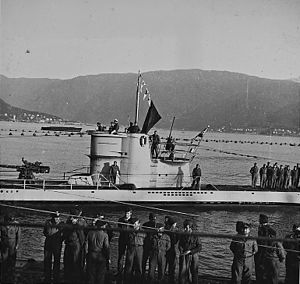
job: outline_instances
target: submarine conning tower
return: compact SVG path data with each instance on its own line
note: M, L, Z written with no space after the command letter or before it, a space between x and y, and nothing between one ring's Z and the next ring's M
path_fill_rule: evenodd
M139 133L128 133L110 134L103 132L95 131L91 133L90 164L90 173L93 179L93 183L103 186L109 185L109 174L110 166L116 161L120 169L121 174L115 183L120 184L134 184L136 188L175 187L179 166L183 172L183 184L190 183L190 172L188 160L175 159L175 161L169 160L161 156L159 159L151 159L151 143L147 134Z
M147 187L149 186L151 170L150 169L151 159L149 149L149 140L148 135L137 133L127 133L111 134L95 131L91 134L90 163L90 173L93 177L93 182L96 183L100 181L103 186L109 179L109 168L116 161L120 169L121 175L117 183L122 184L133 184L137 187Z

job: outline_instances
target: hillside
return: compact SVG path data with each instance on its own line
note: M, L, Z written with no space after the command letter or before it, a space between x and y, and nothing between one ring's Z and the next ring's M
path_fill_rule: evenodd
M33 111L30 111L12 106L6 103L4 100L0 99L0 120L9 121L13 120L29 122L62 122L62 119L56 116L51 115L46 113L42 113Z
M183 70L157 71L144 73L143 76L156 106L163 118L157 126L162 127L169 127L173 116L176 116L175 127L179 129L200 130L208 124L215 128L224 126L231 127L274 127L299 128L300 114L300 84L289 80L272 80L223 71ZM78 77L68 80L34 79L26 79L22 78L12 79L1 76L0 85L0 97L10 104L18 107L40 112L46 112L61 117L66 120L79 121L90 123L98 121L108 124L113 118L118 117L122 125L128 124L128 117L133 120L135 104L135 94L137 74L104 74ZM141 114L140 121L143 120L148 104L141 99ZM248 82L248 100L247 97L247 80Z

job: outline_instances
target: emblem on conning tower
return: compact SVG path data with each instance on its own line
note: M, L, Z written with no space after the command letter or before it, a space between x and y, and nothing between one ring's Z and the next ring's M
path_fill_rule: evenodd
M146 145L147 141L147 137L145 136L141 136L140 139L140 143L141 147L144 147Z

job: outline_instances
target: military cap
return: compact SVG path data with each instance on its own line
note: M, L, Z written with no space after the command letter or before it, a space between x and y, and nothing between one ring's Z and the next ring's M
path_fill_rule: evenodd
M105 226L107 223L106 221L101 220L97 220L95 224L98 228Z
M171 217L169 217L168 222L169 225L171 226L175 223L177 222Z
M244 222L242 221L237 221L236 224L236 232L241 233L241 232L244 228Z
M262 214L260 214L259 217L259 223L261 224L268 223L268 217L266 215Z
M156 215L155 214L151 212L149 215L149 219L152 220L156 219Z
M132 212L132 211L131 207L126 207L124 211L125 213L128 212Z

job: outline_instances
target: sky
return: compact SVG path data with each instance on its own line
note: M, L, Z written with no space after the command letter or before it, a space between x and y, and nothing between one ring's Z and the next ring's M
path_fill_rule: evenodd
M54 78L65 79L85 75L108 73L132 73L162 70L187 69L223 70L274 79L300 78L300 0L144 0L1 0L0 74L10 77L43 78Z

